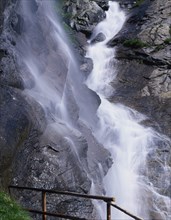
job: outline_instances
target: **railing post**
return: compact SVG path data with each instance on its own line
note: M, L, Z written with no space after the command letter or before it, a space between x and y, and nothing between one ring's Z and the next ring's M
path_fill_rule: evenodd
M46 192L44 191L42 191L42 210L43 212L42 220L46 220L46 214L45 216L44 212L46 212Z
M10 196L11 196L11 190L9 185L8 187L8 191Z
M109 202L107 202L107 220L111 220L111 203Z

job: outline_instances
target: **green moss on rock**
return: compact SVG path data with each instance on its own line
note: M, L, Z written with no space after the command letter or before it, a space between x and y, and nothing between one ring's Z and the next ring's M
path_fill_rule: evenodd
M27 213L13 200L8 195L3 192L0 192L0 220L31 220L31 219Z
M144 2L144 0L138 0L134 3L133 7L137 7L141 6Z
M168 38L164 40L165 45L166 44L170 44L171 42L171 38Z
M144 42L139 39L135 38L136 39L129 39L124 41L123 44L125 47L137 48L141 48L149 46L147 45L148 44Z

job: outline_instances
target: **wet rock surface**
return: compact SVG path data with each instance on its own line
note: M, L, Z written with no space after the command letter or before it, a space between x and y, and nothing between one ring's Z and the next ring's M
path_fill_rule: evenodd
M69 0L65 2L65 8L64 12L65 14L64 16L65 18L68 13L69 17L68 21L70 26L77 31L86 34L88 37L92 32L92 31L98 22L102 21L104 19L105 15L104 8L107 8L108 4L108 1L101 0L97 1L78 0L76 1Z
M82 163L85 163L86 159L87 145L85 139L78 134L71 131L70 132L73 139L74 136L76 141L79 137L79 143L74 142L76 147L79 144L82 149L82 157L79 158L74 149L71 139L65 137L60 133L60 129L65 129L67 133L67 127L60 123L53 123L47 126L45 132L40 136L34 129L30 133L29 138L25 140L21 149L15 158L12 172L14 177L12 183L16 185L21 185L40 188L51 189L61 191L69 191L83 193L88 193L91 185L91 182L87 176L86 172L82 168ZM64 196L58 196L52 195L48 197L48 209L52 212L56 212L76 216L80 216L80 211L84 218L88 216L90 218L95 217L95 211L90 200L78 199L74 197ZM38 193L29 193L25 192L21 195L14 191L15 193L15 197L23 204L28 207L33 208L33 203L35 208L41 209L40 208L41 201ZM54 130L54 126L58 127L58 132ZM39 217L34 218L39 220ZM25 164L22 167L21 164Z

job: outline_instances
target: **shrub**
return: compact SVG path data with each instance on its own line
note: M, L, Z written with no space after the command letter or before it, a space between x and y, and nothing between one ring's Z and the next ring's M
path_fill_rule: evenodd
M170 44L171 42L171 38L168 38L164 40L165 45L166 44Z
M133 7L138 7L145 1L143 0L138 0L134 3Z
M125 40L123 44L124 46L134 48L140 48L147 47L147 43L144 42L139 39L128 39L130 40Z
M0 220L31 220L31 219L27 213L13 200L8 195L3 192L0 192Z
M157 45L154 51L155 52L159 51L165 48L164 44L160 44L162 45Z
M171 35L171 27L170 25L169 29L170 37Z

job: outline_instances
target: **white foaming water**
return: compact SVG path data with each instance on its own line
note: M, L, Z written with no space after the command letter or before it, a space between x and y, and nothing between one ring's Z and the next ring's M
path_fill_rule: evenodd
M86 83L89 88L97 92L101 99L101 104L97 112L99 119L99 123L94 131L95 136L111 153L115 163L109 171L104 181L106 191L109 196L113 195L116 199L116 203L135 214L143 217L148 220L150 207L149 202L149 193L151 197L155 194L158 199L167 207L164 211L160 206L156 208L160 219L168 219L169 206L170 202L169 198L159 195L150 183L146 184L148 182L148 178L143 175L147 165L146 166L147 155L153 146L155 149L155 141L167 139L167 138L161 136L149 128L146 128L139 124L141 122L146 118L140 114L122 105L111 104L107 99L113 91L113 89L110 85L110 82L116 77L114 57L115 49L107 48L106 43L119 32L123 25L125 20L125 16L116 2L109 2L110 7L106 15L106 19L97 25L89 42L86 56L92 59L94 65L93 70L87 80ZM113 211L113 219L132 219L118 211ZM105 34L105 40L94 44L90 42L101 33ZM101 213L102 219L105 218L104 213Z
M109 84L114 78L114 72L111 67L111 59L114 55L114 50L111 48L107 48L106 43L114 36L119 32L123 25L125 20L125 16L123 12L119 10L119 8L118 4L114 2L110 2L110 7L107 13L106 14L106 19L98 24L95 29L91 39L90 40L94 39L97 35L101 33L105 35L105 40L99 43L89 46L87 53L87 57L88 57L92 58L94 62L94 66L92 74L90 76L87 81L87 85L93 90L97 92L100 96L106 96L104 97L110 96L111 92L112 92L112 88Z

